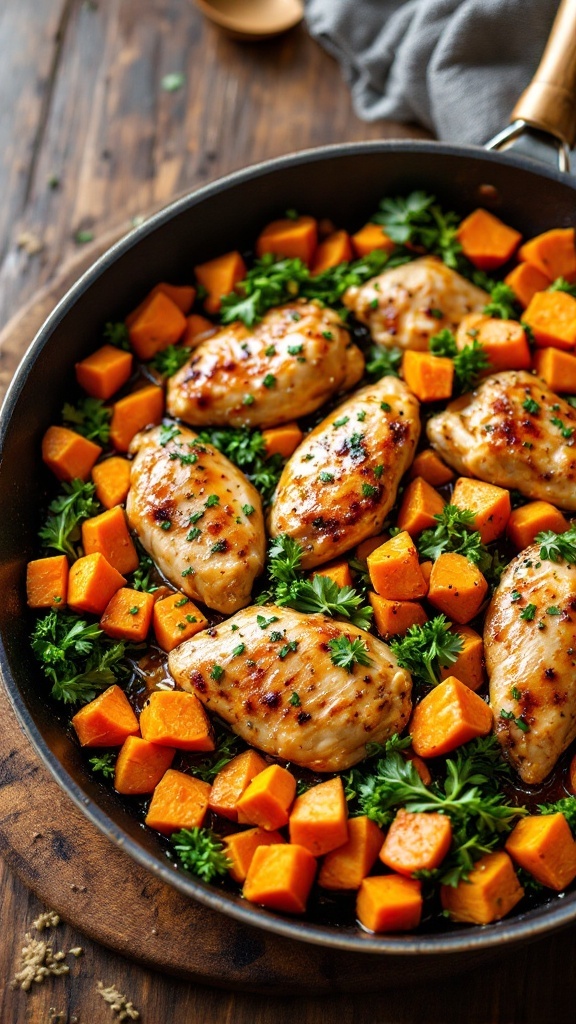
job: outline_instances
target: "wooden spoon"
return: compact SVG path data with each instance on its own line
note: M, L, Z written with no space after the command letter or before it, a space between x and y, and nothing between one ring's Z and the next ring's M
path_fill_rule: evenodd
M304 7L303 0L195 0L196 5L207 17L233 37L246 41L256 41L279 34L297 25L302 20Z

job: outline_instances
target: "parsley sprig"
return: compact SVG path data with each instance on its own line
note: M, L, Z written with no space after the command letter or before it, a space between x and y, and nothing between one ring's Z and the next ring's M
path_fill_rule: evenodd
M491 365L484 346L475 338L468 344L459 349L453 334L449 329L445 329L431 337L429 341L429 349L434 355L447 357L453 360L456 386L457 393L464 393L475 388L482 372Z
M426 685L436 686L440 681L440 669L448 667L455 662L463 648L463 640L459 634L451 631L451 623L441 614L421 625L410 626L404 637L391 640L390 647L400 666L411 672L415 680Z
M217 775L241 750L242 744L241 738L217 725L216 730L216 748L197 763L195 763L192 769L194 776L205 782L212 783Z
M247 427L238 428L212 428L201 431L198 436L199 442L211 444L220 451L244 472L250 481L260 493L266 505L271 499L281 474L285 461L279 453L270 457L266 456L266 444L262 433L258 430L253 430Z
M576 796L573 795L564 797L555 802L538 805L539 812L543 815L548 815L560 812L564 815L573 834L576 836Z
M550 291L558 291L565 292L575 298L576 298L576 283L570 283L562 277L555 279L548 289Z
M283 606L288 606L308 614L320 613L330 616L348 620L360 628L366 630L370 628L372 608L364 603L364 597L351 586L340 587L328 577L317 574L311 579L306 578L300 567L303 551L299 543L284 533L271 542L268 554L268 573L270 585L267 591L258 598L258 603L273 603Z
M535 542L540 545L540 557L544 560L548 560L557 563L565 561L571 564L576 564L576 525L572 524L566 532L558 534L552 531L542 531L535 537Z
M490 301L484 308L483 312L489 316L506 320L519 318L519 307L517 303L516 295L511 287L503 282L495 282L490 290Z
M492 557L483 543L479 531L474 529L475 516L472 511L447 504L442 511L434 516L438 523L436 527L425 529L418 540L418 548L421 558L435 561L443 552L452 552L462 555L475 564L483 571L491 565Z
M404 759L399 751L392 751L377 762L373 771L359 786L359 799L361 811L381 826L390 824L400 806L410 812L439 812L449 816L453 826L453 847L436 876L442 884L455 885L468 876L476 860L497 845L503 835L511 829L516 818L526 815L527 809L504 803L498 784L509 776L509 769L502 759L498 742L490 736L471 741L458 749L453 757L446 759L444 779L425 786L413 763Z
M388 349L374 344L369 350L366 358L365 371L371 381L376 381L380 379L384 376L399 376L400 365L402 361L403 353L400 348L394 347Z
M426 251L440 256L447 266L456 269L460 269L462 248L457 238L457 230L461 219L456 213L443 211L433 196L417 189L405 197L387 198L380 202L378 211L370 220L383 226L388 237L397 244L403 246L409 243Z
M226 875L232 863L227 856L223 844L217 835L208 828L200 827L189 829L184 828L171 835L171 842L181 864L186 870L194 874L206 883L212 882L216 877Z
M90 757L89 762L92 772L102 774L103 777L108 780L113 778L115 773L115 763L116 759L114 754L108 752L100 756Z
M179 345L171 345L166 348L156 353L149 365L153 369L163 377L168 378L172 376L186 363L190 356L192 351L190 347Z
M49 504L47 520L38 533L44 547L66 554L73 559L78 558L78 545L81 535L80 528L82 521L97 514L100 505L95 498L95 485L78 479L72 481L62 483L62 492Z
M52 611L38 620L31 636L31 645L46 677L52 684L51 697L69 704L85 703L93 699L97 693L114 683L119 678L126 675L128 668L124 661L125 643L110 641L96 623L90 624L74 615Z
M100 445L106 445L110 436L111 409L105 406L103 401L92 397L82 398L75 406L66 402L62 410L62 417L66 426L90 440Z
M366 643L360 636L351 641L348 637L342 636L328 641L328 647L331 654L331 660L334 665L344 668L350 674L354 672L354 668L356 664L362 666L370 667L372 663Z

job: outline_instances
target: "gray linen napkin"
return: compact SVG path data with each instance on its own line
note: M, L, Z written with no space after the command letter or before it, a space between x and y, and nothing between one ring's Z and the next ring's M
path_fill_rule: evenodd
M369 121L382 118L423 124L440 139L482 144L508 124L515 103L537 67L560 0L306 0L306 19L311 35L338 60L351 89L354 108L359 117Z

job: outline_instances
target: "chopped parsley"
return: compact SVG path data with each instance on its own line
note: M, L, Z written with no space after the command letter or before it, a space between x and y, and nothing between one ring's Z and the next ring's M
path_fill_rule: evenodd
M535 617L537 609L537 606L531 603L530 603L520 612L520 618L526 621L532 621Z
M345 636L341 636L333 639L328 642L328 647L330 651L331 660L334 665L344 668L349 673L353 673L355 664L370 667L372 663L366 642L360 637L351 640Z

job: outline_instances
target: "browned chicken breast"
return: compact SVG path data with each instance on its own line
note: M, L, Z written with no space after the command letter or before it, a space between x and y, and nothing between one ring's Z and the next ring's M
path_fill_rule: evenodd
M254 579L263 570L265 554L265 531L259 494L242 473L214 447L198 442L192 431L174 426L154 428L136 435L129 449L135 456L131 469L131 484L126 506L130 527L136 531L143 546L169 581L188 596L222 613L232 613L248 604Z
M534 785L544 780L576 735L576 566L565 562L555 563L541 558L539 545L535 544L520 553L506 569L487 613L484 634L486 665L490 681L490 699L499 741L524 782Z
M427 433L433 446L447 463L462 474L476 477L499 486L518 490L527 497L549 501L565 509L576 510L576 411L562 398L554 394L542 380L524 371L507 371L490 376L473 392L448 405L446 410L428 420Z
M359 349L351 343L349 333L336 313L315 303L298 301L269 311L252 331L239 322L227 326L196 348L189 361L168 381L167 406L169 413L193 425L213 425L270 427L313 412L341 388L353 386L363 375L364 361Z
M205 705L231 724L234 731L259 750L322 773L345 770L365 756L367 742L383 742L394 733L403 731L411 711L411 676L399 666L386 644L357 628L319 614L306 615L290 609L269 605L248 607L213 629L204 631L175 649L169 656L169 669L179 686L196 694ZM329 642L342 637L364 640L371 665L354 664L351 672L332 663Z
M395 500L399 481L411 463L420 432L419 404L404 383L395 377L387 377L360 390L338 407L306 437L284 468L274 498L269 520L270 533L273 537L286 533L298 541L304 549L302 567L311 568L339 555L364 539L378 533Z
M367 325L374 341L385 347L397 346L401 348L426 351L431 336L444 328L455 329L467 313L481 310L488 301L488 295L434 257L426 256L386 271L360 286L349 287L343 298L344 304L353 311L358 320Z

